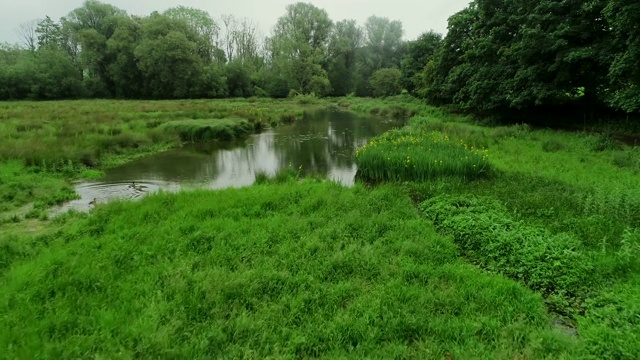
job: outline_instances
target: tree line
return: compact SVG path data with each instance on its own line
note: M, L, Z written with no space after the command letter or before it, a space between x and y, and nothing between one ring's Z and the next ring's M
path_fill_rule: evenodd
M182 6L140 17L130 15L114 6L94 0L88 0L57 22L49 17L21 25L19 30L21 45L0 45L0 99L60 99L81 97L174 99L179 98L213 98L258 96L285 97L296 93L324 96L395 94L402 90L398 69L406 50L401 22L373 16L361 27L353 20L333 22L325 11L307 3L298 3L287 6L285 14L279 18L270 36L261 39L256 22L225 14L215 19L206 11ZM376 89L371 86L388 87L390 82L394 91Z
M483 114L500 114L536 110L540 113L561 109L580 109L583 114L590 116L603 112L638 113L640 109L640 3L636 0L474 0L468 7L449 18L448 35L440 42L424 37L419 48L429 49L429 55L419 61L412 90L416 95L436 104L454 104L467 111Z
M195 8L178 7L144 17L133 16L111 5L94 0L88 1L58 21L47 18L21 27L22 44L0 46L0 99L55 99L81 97L140 98L166 99L203 97L208 98L259 96L284 97L300 93L321 96L390 96L406 91L433 104L450 104L475 114L509 114L515 111L541 113L563 109L590 115L605 111L637 114L640 110L640 8L636 0L475 0L466 8L450 17L446 36L429 30L414 41L404 42L402 22L372 16L361 26L353 20L332 21L326 11L307 3L288 5L268 37L262 39L254 22L225 14L216 20L207 12Z

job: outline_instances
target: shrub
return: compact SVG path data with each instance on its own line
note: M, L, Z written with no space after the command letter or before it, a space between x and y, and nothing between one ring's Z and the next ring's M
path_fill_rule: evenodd
M384 69L381 69L373 73L369 81L369 84L373 94L375 97L392 96L401 94L402 90L401 80L402 76L401 71L395 68L388 68Z
M570 234L552 234L542 228L513 220L505 206L492 199L484 197L440 195L423 202L421 208L429 218L433 219L438 231L451 236L463 255L473 263L493 272L503 274L511 278L522 282L533 290L543 293L554 310L566 313L581 304L594 280L593 273L594 266L590 258L579 251L580 241Z
M423 181L444 176L461 176L467 178L475 178L489 174L491 169L488 159L488 150L478 149L463 142L457 142L450 140L448 136L435 132L413 132L406 130L393 130L371 141L369 145L357 150L356 157L360 177L367 180L380 181Z
M592 151L599 152L610 150L619 150L623 148L622 143L618 141L609 134L599 134L599 135L592 137L587 140L587 145Z
M291 124L299 120L298 116L296 113L290 112L286 112L281 114L280 115L280 122L284 124Z

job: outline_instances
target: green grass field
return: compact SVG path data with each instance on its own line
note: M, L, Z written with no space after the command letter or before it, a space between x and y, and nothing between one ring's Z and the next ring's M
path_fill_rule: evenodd
M405 128L387 133L357 152L361 171L384 176L364 176L377 184L346 188L319 180L297 180L295 171L282 172L272 181L261 175L258 184L248 188L153 195L139 202L103 204L89 214L68 214L50 221L38 215L39 210L71 196L65 180L78 175L75 162L54 171L26 165L18 156L0 163L0 196L10 198L4 212L20 214L0 224L0 349L0 358L345 358L524 359L635 359L640 357L640 174L637 150L605 135L533 129L525 125L488 127L404 97L381 100L349 98L334 100L339 107L358 112L413 117ZM297 102L276 102L270 117L284 123L301 108ZM200 102L131 102L129 106L156 111L201 104ZM230 117L226 112L219 117L197 114L192 120ZM236 106L232 101L216 103L223 109ZM6 117L4 123L19 124L18 118ZM421 165L410 170L406 158ZM487 172L473 173L480 164ZM22 108L25 102L7 105Z

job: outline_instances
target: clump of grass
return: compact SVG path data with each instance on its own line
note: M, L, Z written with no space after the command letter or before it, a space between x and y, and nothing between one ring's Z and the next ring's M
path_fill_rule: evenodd
M314 94L296 94L291 98L298 104L304 105L315 104L319 102L319 98Z
M496 127L493 131L493 136L499 139L504 138L522 138L529 135L531 133L531 129L530 125L526 124L514 124L516 125Z
M561 151L566 149L566 145L564 143L557 139L547 139L549 140L545 140L542 144L542 148L544 152L556 152Z
M489 129L467 123L459 122L444 122L441 118L432 116L425 117L421 116L416 116L410 119L408 126L415 130L426 131L436 131L444 134L453 139L463 141L464 143L477 148L485 148L489 146L493 139L491 135L491 130Z
M362 179L376 181L423 181L445 176L458 176L470 179L489 175L491 168L488 158L488 149L478 149L463 142L455 142L446 135L436 132L415 132L405 129L391 131L371 141L371 143L357 150L356 159L359 175Z
M297 114L293 112L287 112L280 114L279 118L281 123L284 124L291 124L299 120L298 114Z
M165 123L160 127L165 131L177 134L183 142L201 142L218 140L229 141L245 137L252 133L254 129L252 125L245 119L232 119L211 119L189 120L173 121Z
M623 144L619 141L615 139L612 135L604 133L605 134L600 134L587 138L587 146L593 151L597 152L601 152L611 150L620 150L623 148Z
M640 148L633 148L623 151L617 152L613 155L612 162L616 167L623 168L640 171Z

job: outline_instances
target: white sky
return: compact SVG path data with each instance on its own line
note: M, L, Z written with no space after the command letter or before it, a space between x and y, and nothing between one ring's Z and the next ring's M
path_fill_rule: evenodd
M368 16L374 15L402 21L405 32L405 39L410 40L414 39L420 34L431 29L445 34L448 17L467 6L471 0L311 0L307 2L326 10L333 21L345 19L356 19L361 26ZM266 37L279 17L284 14L286 5L297 1L293 0L128 0L102 0L135 15L149 15L153 10L161 11L180 5L198 8L207 11L216 19L223 14L230 14L251 19L258 23L261 31ZM83 4L83 0L0 0L0 42L16 43L20 40L15 30L20 24L33 19L43 18L47 15L56 20Z

